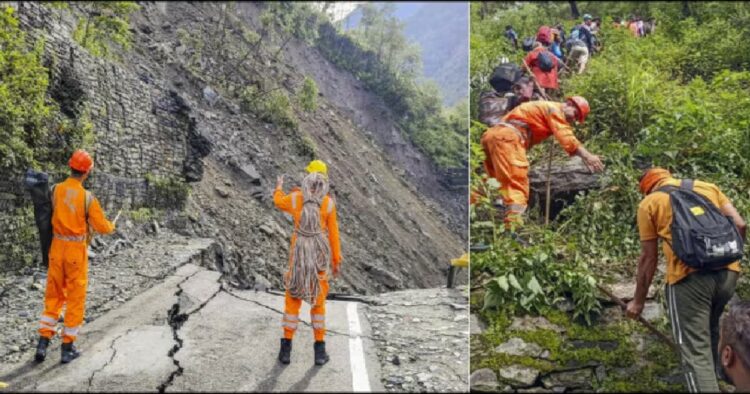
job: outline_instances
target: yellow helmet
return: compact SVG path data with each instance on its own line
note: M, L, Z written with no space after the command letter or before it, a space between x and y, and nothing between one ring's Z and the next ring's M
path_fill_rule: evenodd
M306 171L309 173L318 172L323 174L327 176L327 167L325 163L323 161L319 160L312 160L306 168Z

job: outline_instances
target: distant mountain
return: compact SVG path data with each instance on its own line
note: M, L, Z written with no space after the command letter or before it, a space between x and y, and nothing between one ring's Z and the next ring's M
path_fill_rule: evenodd
M420 46L422 51L423 70L425 77L435 81L442 92L444 105L451 106L468 96L468 3L438 2L395 2L395 16L406 24L405 29L405 36ZM357 9L343 20L342 25L345 30L356 28L362 16L361 10ZM382 2L375 2L376 5L382 5Z

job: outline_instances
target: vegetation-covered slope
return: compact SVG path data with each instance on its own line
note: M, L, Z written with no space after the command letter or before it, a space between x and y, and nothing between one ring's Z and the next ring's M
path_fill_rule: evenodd
M525 249L501 234L497 221L494 233L487 228L493 217L488 198L472 208L472 241L493 243L491 251L472 255L472 277L484 284L486 298L474 300L485 307L490 319L526 312L548 314L552 303L562 298L573 299L573 315L591 323L600 321L602 309L596 283L633 282L640 245L635 220L640 194L636 186L642 169L649 165L668 167L676 177L700 179L717 184L746 219L750 214L750 59L743 55L750 47L750 6L743 3L690 3L687 12L681 3L620 2L616 3L576 2L581 14L588 13L602 17L603 51L591 59L584 75L562 77L564 94L586 96L592 108L588 120L575 132L591 151L604 156L606 165L603 188L578 195L546 229L538 208L530 212L531 220L523 230L534 246ZM471 57L471 102L474 120L479 93L491 89L486 79L502 55L519 62L523 53L513 52L503 32L506 25L513 25L520 37L533 36L539 26L564 22L567 34L574 23L568 3L502 3L490 7L472 4ZM657 18L656 33L636 40L626 29L612 29L612 18L632 15ZM478 140L486 127L473 120L471 129L472 188L488 189L479 176L484 155ZM637 375L608 380L608 388L647 389L649 379ZM546 164L546 149L531 150L532 167ZM750 286L744 274L737 291L742 299L750 299ZM663 290L663 281L658 276L652 287ZM563 160L563 155L557 147L556 159ZM488 312L499 307L504 312Z

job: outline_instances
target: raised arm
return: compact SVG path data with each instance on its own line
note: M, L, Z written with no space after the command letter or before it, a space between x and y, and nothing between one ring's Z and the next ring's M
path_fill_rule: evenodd
M115 225L111 222L107 220L103 211L97 198L93 197L89 209L89 223L93 228L97 232L101 234L108 234L112 233L115 229Z

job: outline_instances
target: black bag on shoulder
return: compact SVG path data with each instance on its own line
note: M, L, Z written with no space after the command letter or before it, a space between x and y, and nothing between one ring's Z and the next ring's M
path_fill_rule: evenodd
M679 188L674 186L667 186L661 187L656 191L669 193L673 217L671 225L672 241L670 246L679 259L690 267L702 270L709 270L723 267L742 258L743 254L743 240L734 222L730 217L723 215L713 203L705 197L693 191L693 180L682 180Z
M43 263L45 267L48 265L48 254L53 237L51 220L52 218L52 208L51 193L48 174L28 169L24 179L24 184L30 195L33 204L34 210L35 223L39 232L41 250Z
M528 52L532 50L535 42L535 38L533 37L528 37L524 39L522 43L522 47L524 51Z
M498 92L506 92L511 91L513 85L521 76L521 70L515 63L503 63L496 67L493 72L489 81L492 87Z

